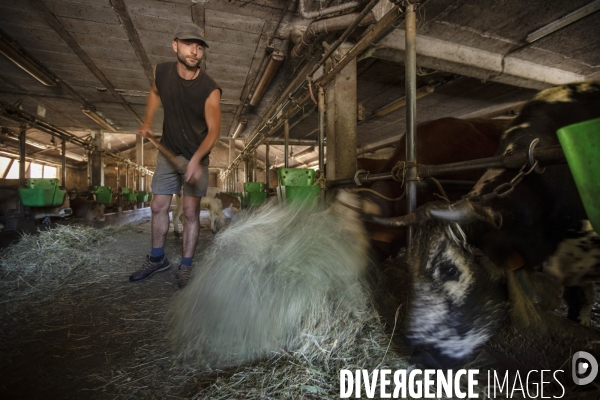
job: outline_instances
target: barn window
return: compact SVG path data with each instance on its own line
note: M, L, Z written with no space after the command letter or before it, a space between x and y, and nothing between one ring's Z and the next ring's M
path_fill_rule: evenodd
M57 168L51 166L38 164L33 162L30 166L30 178L56 178L57 172Z
M43 165L32 163L30 166L30 178L43 178Z
M6 157L0 157L0 178L4 177L11 162L11 159Z
M20 162L18 160L14 160L6 176L6 179L19 179L19 166Z
M45 165L43 168L43 177L46 178L56 178L57 176L57 168L55 167Z

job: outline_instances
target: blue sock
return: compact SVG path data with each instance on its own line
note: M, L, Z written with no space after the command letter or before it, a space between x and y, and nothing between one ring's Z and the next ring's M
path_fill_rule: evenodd
M192 257L183 257L181 260L180 265L192 266Z
M165 253L164 248L165 247L162 247L158 248L152 248L150 256L151 257L151 261L155 262L160 260Z

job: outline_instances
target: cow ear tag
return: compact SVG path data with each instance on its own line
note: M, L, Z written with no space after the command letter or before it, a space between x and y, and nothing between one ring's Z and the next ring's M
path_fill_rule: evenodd
M507 270L512 271L516 270L524 266L525 262L523 258L519 252L515 251L511 252L504 264L504 268Z

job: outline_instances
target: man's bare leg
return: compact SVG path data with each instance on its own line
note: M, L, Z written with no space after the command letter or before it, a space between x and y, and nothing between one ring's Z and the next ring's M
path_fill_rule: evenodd
M151 221L152 235L152 248L159 248L164 247L169 227L169 211L172 198L172 195L154 195L152 199L151 206L152 217Z
M197 243L199 234L200 222L199 218L201 197L185 196L183 198L183 215L185 220L183 234L183 239L182 260L177 273L177 279L179 288L183 288L188 283L190 276L192 259L195 253Z
M132 274L129 279L132 282L134 282L146 279L158 272L165 271L170 267L169 261L164 251L164 247L169 227L169 211L172 195L154 195L151 203L152 221L151 219L152 237L152 253L146 257L146 259L141 268Z
M192 258L195 253L198 238L199 234L200 222L199 218L201 197L183 196L183 213L185 221L183 232L183 243L182 258Z

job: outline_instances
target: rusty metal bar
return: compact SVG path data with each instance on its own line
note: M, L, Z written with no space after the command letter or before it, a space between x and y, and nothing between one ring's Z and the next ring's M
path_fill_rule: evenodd
M318 154L319 160L319 169L323 174L325 166L325 116L325 98L324 89L321 87L319 87L318 98L319 120L319 150Z
M67 176L66 155L66 140L62 138L61 147L61 176L62 186L66 188L67 186Z
M416 21L415 6L409 3L406 7L405 24L405 82L406 110L406 159L407 163L406 174L406 211L408 215L416 209L417 199L417 172L414 164L417 160L416 147L416 94L417 90L416 85ZM410 245L413 233L412 227L409 226L407 233L407 245Z
M265 178L266 182L265 184L267 189L267 191L270 186L270 161L269 157L270 147L269 143L266 143L265 148Z
M252 182L257 182L258 179L257 174L257 150L253 151L251 160L252 164L252 171L251 169L252 177Z
M117 165L117 180L116 178L117 185L117 189L118 191L121 187L121 165L119 162Z
M289 134L290 130L289 123L289 119L285 119L284 122L284 166L285 168L289 168Z
M19 186L24 188L25 182L25 175L26 169L25 171L26 157L26 127L22 126L19 132Z

